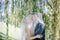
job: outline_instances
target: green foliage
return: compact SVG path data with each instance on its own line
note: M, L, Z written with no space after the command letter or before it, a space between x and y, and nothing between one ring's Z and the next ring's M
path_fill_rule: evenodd
M14 0L12 0L12 5L11 6L12 6L10 11L9 11L9 6L8 6L9 5L9 0L7 0L5 1L5 11L6 11L6 18L5 19L6 21L5 21L7 26L7 36L8 36L8 23L13 24L17 27L20 25L20 23L25 16L29 15L31 12L39 12L39 13L42 13L43 16L44 22L45 23L45 40L53 40L54 37L53 37L53 34L54 34L54 19L55 18L54 15L55 13L54 13L54 10L56 10L56 9L54 9L56 7L57 9L56 4L54 4L56 1L53 0L47 0L45 1L45 0L39 0L40 3L40 6L39 7L37 7L37 2L38 0L16 0L14 1ZM46 5L48 7L48 12L47 13L44 13L43 9L45 8ZM1 39L4 36L0 35L0 39L3 40ZM10 40L12 40L11 38ZM55 6L55 7L54 7ZM8 38L9 39L9 38Z
M45 36L46 40L53 40L53 29L54 27L53 27L53 12L51 11L52 10L52 6L53 6L52 2L49 2L47 1L49 7L48 10L50 11L47 13L47 15L43 14L43 9L44 9L44 7L46 5L45 2L42 2L42 0L39 0L40 3L40 6L39 6L40 8L39 8L36 5L37 0L24 0L22 1L22 0L17 0L17 1L15 0L15 1L12 1L14 3L12 4L13 6L12 6L12 14L8 16L10 20L9 20L9 23L14 24L15 26L18 26L20 24L21 21L26 16L29 15L31 12L39 12L43 14L43 18L45 23L45 31L46 33L45 34L46 36ZM52 13L51 15L50 13ZM23 4L23 3L25 3ZM46 34L47 34L47 35Z

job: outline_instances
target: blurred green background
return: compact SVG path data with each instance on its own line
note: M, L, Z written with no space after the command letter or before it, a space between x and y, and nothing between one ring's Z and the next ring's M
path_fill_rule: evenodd
M18 40L19 38L19 30L20 32L19 26L22 19L23 18L28 15L32 12L37 12L42 14L45 25L45 40L60 40L60 0L0 0L0 40Z

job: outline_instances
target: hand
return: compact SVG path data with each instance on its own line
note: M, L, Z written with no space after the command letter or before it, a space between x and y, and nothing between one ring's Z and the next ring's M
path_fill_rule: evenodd
M38 38L42 38L44 36L40 35L35 36Z

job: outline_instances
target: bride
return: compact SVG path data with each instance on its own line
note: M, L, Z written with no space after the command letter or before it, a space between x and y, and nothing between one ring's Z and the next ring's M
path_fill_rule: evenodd
M42 18L41 14L40 16L35 12L27 16L22 20L21 24L22 26L21 25L22 30L21 34L20 37L21 35L20 40L32 40L36 38L42 38L44 36L40 35L32 36L34 35L34 31L37 23L38 23L38 21L44 25L44 23L42 19ZM44 26L43 27L44 29Z

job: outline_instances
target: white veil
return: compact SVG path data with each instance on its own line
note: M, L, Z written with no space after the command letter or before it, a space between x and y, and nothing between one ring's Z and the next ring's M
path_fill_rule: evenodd
M21 22L21 26L23 33L21 35L25 37L23 38L26 38L25 29L27 25L29 25L31 22L28 20L31 20L31 16L35 14L36 15L36 19L37 19L35 23L37 23L38 21L43 24L43 28L44 28L44 24L45 26L43 19L42 18L42 14L40 13L34 12L34 14L31 13L31 14L23 18ZM25 40L22 38L21 36L22 40ZM32 23L33 23L34 22L32 22ZM35 25L36 25L37 24L35 24ZM24 35L24 34L25 34L25 35Z

